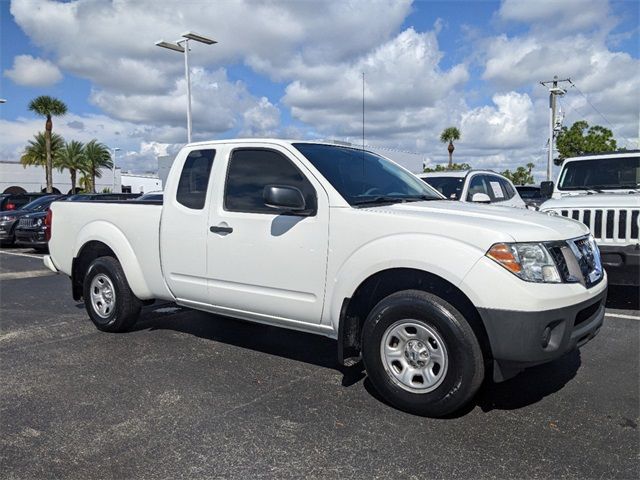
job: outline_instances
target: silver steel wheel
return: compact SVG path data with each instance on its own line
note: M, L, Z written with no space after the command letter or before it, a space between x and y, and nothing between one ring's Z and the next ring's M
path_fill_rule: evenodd
M396 322L387 328L382 338L380 352L383 365L392 381L405 390L414 393L425 393L435 390L441 383L446 376L448 365L448 358L446 346L442 338L436 330L431 327L412 319L404 319Z
M115 307L116 296L114 287L112 282L107 275L100 273L93 278L90 288L91 303L94 311L98 316L105 319L109 317L113 311Z

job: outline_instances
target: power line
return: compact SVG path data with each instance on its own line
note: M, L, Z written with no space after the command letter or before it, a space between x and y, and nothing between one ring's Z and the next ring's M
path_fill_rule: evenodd
M569 79L569 83L571 83L572 87L570 88L575 88L576 90L585 100L612 128L615 128L611 122L593 105L582 91Z
M612 130L617 131L620 133L617 127L612 124L605 116L605 115L598 110L590 101L584 93L569 79L569 83L571 84L571 88L575 88L576 90L585 100L593 109L596 112L608 123ZM620 134L621 138L625 141L626 146L631 146L628 138L621 135Z

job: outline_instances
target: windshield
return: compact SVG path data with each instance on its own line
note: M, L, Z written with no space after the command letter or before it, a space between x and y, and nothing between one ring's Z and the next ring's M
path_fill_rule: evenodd
M342 196L350 205L355 206L379 203L390 203L407 201L436 200L442 199L435 191L415 176L388 160L372 152L339 146L317 144L297 143L292 145L298 149Z
M426 177L421 179L449 199L458 200L460 199L464 183L464 177Z
M558 185L558 190L603 189L634 189L640 187L640 156L630 157L625 157L591 160L584 160L568 162L561 173Z
M55 196L44 196L38 198L27 204L22 207L22 210L31 211L40 211L47 208L50 204L54 200L59 197Z

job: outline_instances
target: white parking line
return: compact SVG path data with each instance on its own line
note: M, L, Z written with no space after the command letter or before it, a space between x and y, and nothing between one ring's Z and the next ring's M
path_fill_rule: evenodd
M606 313L605 316L607 317L618 318L636 320L640 320L640 316L625 315L623 314Z
M8 255L18 256L25 257L41 259L44 257L41 255L31 254L15 252L11 252L0 250L0 253Z
M9 280L31 278L51 275L55 275L55 273L49 270L43 270L37 270L17 272L12 272L0 273L0 280Z

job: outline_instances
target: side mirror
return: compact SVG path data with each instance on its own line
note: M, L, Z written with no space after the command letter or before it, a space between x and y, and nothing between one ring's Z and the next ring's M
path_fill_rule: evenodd
M554 190L554 185L553 181L543 181L542 183L541 181L540 191L541 197L546 198L551 198L552 195Z
M491 199L490 198L487 194L483 193L474 193L472 197L471 201L475 203L491 203Z
M303 194L298 188L290 186L278 185L268 185L264 187L263 196L265 205L271 208L292 212L301 212L305 210L306 206Z

